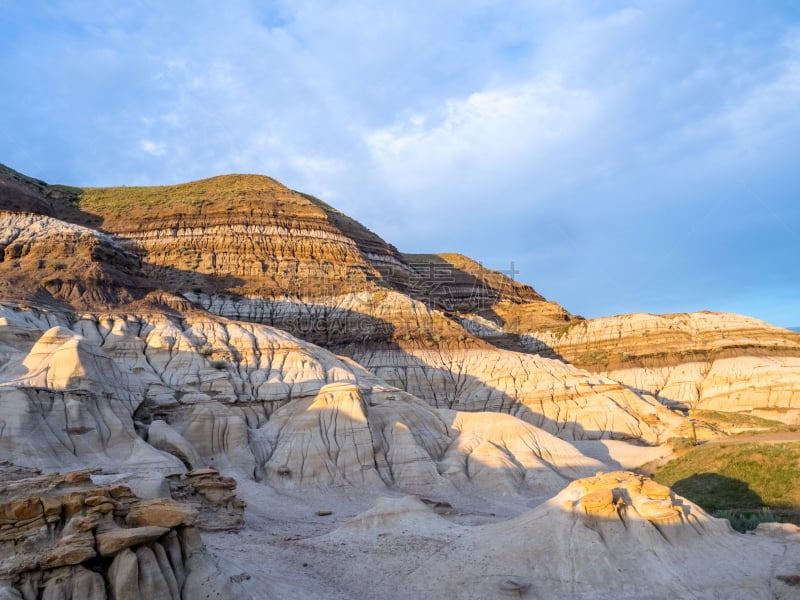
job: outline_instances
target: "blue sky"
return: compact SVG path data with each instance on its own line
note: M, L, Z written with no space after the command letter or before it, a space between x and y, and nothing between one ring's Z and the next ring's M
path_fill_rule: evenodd
M405 252L459 251L501 270L514 261L519 278L576 313L592 316L638 311L661 312L708 309L746 313L786 327L800 324L800 3L794 1L674 0L633 2L546 0L267 2L144 1L110 2L0 0L0 162L47 181L79 185L164 184L235 172L265 173L296 189L315 194L364 223Z

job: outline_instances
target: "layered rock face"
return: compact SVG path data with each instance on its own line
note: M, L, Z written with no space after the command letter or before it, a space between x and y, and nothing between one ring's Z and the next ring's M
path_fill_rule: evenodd
M31 300L47 304L54 302L79 307L99 306L129 302L145 294L147 284L137 275L142 263L137 255L123 249L114 238L92 229L53 218L40 215L5 212L0 211L0 272L3 298L25 302Z
M677 418L656 401L639 395L613 380L593 375L557 360L496 349L485 350L439 349L412 350L359 350L351 355L355 360L389 383L427 400L435 406L470 411L487 411L508 413L566 439L632 438L655 442L677 425Z
M314 557L334 565L324 577L351 567L337 552L384 552L388 540L402 577L378 590L387 597L493 597L498 595L577 598L642 597L639 580L678 597L779 597L770 564L792 554L784 541L767 544L747 580L740 566L748 559L725 526L657 484L626 472L586 477L602 467L565 440L611 438L660 443L678 432L686 420L664 406L795 411L800 338L755 321L727 315L637 315L584 322L530 288L458 254L403 255L372 232L316 198L297 193L264 176L228 176L167 187L79 189L47 185L1 167L0 177L0 459L10 460L0 493L0 598L245 598L234 581L247 581L248 573L226 574L201 544L198 528L233 556L251 526L279 540L270 548L287 553L279 528L306 528L310 498L382 499L375 509L336 531L337 554L326 548ZM493 521L497 506L510 516L566 487L546 504L512 521L471 530L436 516L410 493L437 507L468 507L453 519ZM273 560L261 538L256 547L257 571ZM24 470L93 469L90 473L45 476ZM307 570L283 589L304 591ZM306 548L333 541L315 531ZM353 597L374 595L370 577ZM428 561L420 548L448 548ZM236 482L253 508L236 498ZM232 543L220 532L242 532ZM303 570L315 568L300 554ZM251 588L269 596L260 581Z
M286 489L338 487L395 488L451 495L461 486L489 489L501 479L508 491L553 491L584 469L597 466L566 443L513 417L500 415L512 433L470 424L453 411L443 413L412 395L388 385L358 365L274 329L251 323L239 323L197 312L180 317L158 313L145 316L117 315L81 315L7 308L2 313L4 332L16 340L16 347L6 346L4 426L0 432L0 446L20 464L51 469L92 465L111 470L161 472L202 491L198 470L210 464ZM479 464L491 446L508 461L490 485L470 476L470 464ZM31 435L36 431L48 432L44 437Z
M57 216L61 219L73 223L95 227L99 224L98 220L80 211L77 206L80 190L72 187L59 185L50 185L43 181L26 176L0 163L0 209L18 213L30 213L49 216Z
M479 263L465 256L455 253L436 254L402 254L403 258L414 271L414 277L405 283L405 292L439 309L465 317L476 316L484 318L512 333L523 315L526 326L534 326L545 329L559 326L574 319L573 315L554 302L548 301L529 286L513 279L514 272L503 273L485 268ZM513 262L508 266L513 270Z
M466 409L523 406L539 415L528 420L541 425L554 421L550 430L568 436L573 430L660 440L669 419L650 408L654 398L665 404L736 410L781 410L784 421L796 417L797 341L756 321L725 315L662 316L634 315L584 322L524 285L458 254L403 255L369 230L316 198L291 191L268 177L244 175L219 177L176 186L144 188L102 188L78 190L50 186L5 169L1 173L0 208L61 216L69 221L103 228L114 237L45 217L10 213L1 216L7 233L2 268L8 270L6 296L41 301L48 298L82 307L95 302L124 302L161 292L157 300L184 311L181 299L162 292L176 292L220 316L272 325L365 363L397 385L435 405ZM495 375L486 365L515 363L519 359L522 373L554 380L543 399L538 382L517 393L518 381L494 385ZM522 354L538 353L596 373L601 380L566 370L559 364L496 353L493 347ZM599 394L608 396L599 405L609 418L581 420L569 406L594 408ZM469 386L445 375L450 363L468 366ZM51 257L54 251L60 255L81 257L82 262L66 265ZM609 394L615 380L628 387ZM145 278L134 277L139 261ZM629 416L640 423L631 427Z
M493 411L509 413L567 439L588 439L605 437L638 438L655 441L674 425L674 418L654 400L643 398L615 381L595 376L558 360L500 349L473 336L440 312L397 292L385 291L379 294L365 293L325 299L325 305L260 299L238 300L190 294L186 296L211 312L240 320L268 322L284 329L299 329L309 338L353 359L387 382L427 401L435 407L472 411ZM347 332L349 343L343 343L340 332Z
M800 415L800 335L751 318L721 313L692 313L669 315L636 314L596 319L567 325L559 331L539 332L524 337L523 342L533 351L559 355L571 363L613 379L657 398L665 405L714 410L755 412L775 419L796 423Z
M562 323L572 316L528 287L458 255L404 257L368 230L316 199L297 194L266 177L230 176L164 188L89 189L82 192L79 207L117 237L96 234L140 258L146 278L142 285L174 291L211 312L237 320L273 325L357 360L392 383L438 407L508 412L566 438L639 437L655 442L671 425L669 416L650 400L643 400L621 386L551 361L495 348L499 344L516 351L523 349L505 333L485 336L475 323L504 324L498 313L531 310L540 316L536 323ZM44 217L30 217L27 229L15 227L30 239ZM160 300L180 310L186 309L177 298Z
M380 276L360 250L356 242L331 223L326 212L310 200L267 177L237 175L219 177L177 186L146 188L96 188L83 191L80 203L82 211L103 219L103 229L125 239L128 246L142 256L144 272L170 289L183 292L196 289L268 296L317 297L340 291L363 289Z
M147 599L245 598L249 596L222 572L204 546L193 524L198 513L191 507L168 499L140 500L125 486L106 488L93 484L88 472L42 475L6 465L0 465L0 480L4 481L0 495L0 586L5 598L66 600Z

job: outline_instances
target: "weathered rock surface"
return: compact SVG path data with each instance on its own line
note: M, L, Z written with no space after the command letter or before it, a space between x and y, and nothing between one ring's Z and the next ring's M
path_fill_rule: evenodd
M281 328L293 329L311 328L306 335L353 359L388 383L427 401L433 406L471 411L507 412L567 439L611 437L657 440L677 419L652 398L644 398L613 380L594 375L555 359L501 349L473 337L438 311L396 292L383 292L376 301L370 292L318 300L321 304L260 299L229 299L198 294L186 295L211 312L246 321L272 323ZM347 344L335 332L349 331Z
M546 503L511 521L474 528L453 541L441 555L405 576L404 594L420 598L496 598L510 592L519 597L582 599L631 599L672 597L758 599L790 597L791 588L783 585L779 594L770 561L781 561L786 545L762 543L734 532L727 521L710 518L702 509L644 477L624 472L615 472L575 481ZM762 556L754 557L748 547L758 544Z
M487 491L500 484L506 492L556 490L592 462L549 434L505 415L506 432L452 412L442 413L413 395L391 387L360 366L267 326L230 321L201 312L178 317L159 313L142 316L88 314L73 318L65 313L7 309L2 312L7 333L27 342L7 347L6 373L25 375L7 382L8 389L19 397L17 413L7 411L5 428L0 433L0 447L28 449L17 457L29 466L96 465L108 469L153 471L178 474L198 465L215 465L278 487L387 486L423 493L453 494L460 484ZM202 519L201 526L230 529L241 526L241 508L230 492L233 482L203 477L200 469L182 478L173 478L173 489L186 485L181 498L206 497L200 504L217 516ZM38 427L54 433L54 441L48 446L29 434ZM46 401L47 412L29 401L32 386ZM484 459L497 462L495 470L478 469ZM531 447L512 438L539 440ZM465 431L480 443L465 442ZM619 411L635 427L635 417ZM25 368L38 364L45 359L47 367ZM159 450L142 440L151 438ZM488 452L495 445L503 451Z
M229 578L204 548L198 528L241 541L247 536L244 503L234 495L238 478L252 503L268 485L270 497L247 518L285 527L268 513L288 499L417 495L436 507L480 506L484 514L450 516L475 523L495 519L494 505L513 515L600 467L564 439L611 438L662 442L681 429L682 419L663 406L778 412L783 420L800 419L800 337L751 319L729 315L638 315L583 321L528 287L458 254L404 255L372 232L314 197L297 193L264 176L228 176L166 187L81 189L48 185L0 166L0 407L0 456L24 467L5 468L0 496L0 598L49 599L242 598L247 572ZM765 529L749 543L655 482L624 472L576 481L547 503L513 521L475 528L456 526L414 498L391 499L304 548L334 543L314 556L333 565L323 577L360 573L354 593L319 597L484 597L643 598L642 581L660 597L790 598L795 533ZM276 589L302 591L309 562L299 553L301 570L293 564ZM375 592L373 565L340 557L342 551L381 557L386 582ZM104 472L43 476L23 469L93 468ZM315 507L308 514L336 520L344 505ZM150 498L144 501L115 481L129 481ZM250 588L269 597L262 580Z
M180 501L182 507L190 506L194 514L193 522L199 529L207 531L239 531L244 525L244 510L247 504L237 497L234 491L237 484L234 478L221 476L215 469L205 468L189 471L184 474L172 476L169 481L172 497Z
M382 596L388 599L412 598L562 598L570 600L617 599L627 600L677 598L791 599L796 597L793 575L800 567L796 527L789 525L766 527L751 535L736 534L727 521L712 518L695 505L648 478L628 472L601 473L575 481L550 500L514 518L488 524L466 526L451 514L442 517L415 497L380 497L374 505L325 535L299 541L297 550L310 565L325 564L332 548L342 557L328 576L330 589L341 591L340 597L364 597L375 583L365 576L373 564L384 564ZM370 563L358 559L367 553Z
M102 600L118 598L148 599L163 598L186 599L219 597L240 598L249 597L223 574L191 525L196 515L194 509L169 500L141 501L124 487L101 488L92 483L89 471L42 475L6 464L0 467L0 577L5 583L5 596L11 598L59 600L79 599Z
M508 413L566 439L636 438L655 443L667 431L676 425L677 418L652 398L643 397L611 379L594 375L557 360L496 349L482 351L435 349L431 350L393 350L357 351L352 357L387 382L426 400L435 406L470 411L488 411Z
M775 419L796 422L800 419L800 335L751 318L721 313L691 313L670 315L633 314L577 322L559 331L534 333L522 340L533 350L556 353L572 363L620 382L655 397L664 404L712 410L755 412Z
M17 464L48 469L71 467L101 467L108 464L142 470L183 471L183 466L175 457L158 451L144 442L134 431L132 416L144 398L144 386L130 369L122 369L94 343L66 327L67 321L62 316L61 325L50 326L45 313L27 313L13 310L6 311L10 318L2 318L0 340L15 344L2 347L6 360L0 371L0 398L3 404L0 450L4 456L14 456Z
M326 211L308 197L292 191L268 177L233 174L180 185L146 188L99 188L83 190L79 206L85 213L102 218L103 229L125 239L130 249L144 256L143 269L147 275L176 291L188 291L198 286L205 290L225 290L236 293L258 292L268 296L284 294L323 295L334 290L352 290L379 276L354 241L329 220ZM137 198L125 210L119 209L124 195Z
M63 303L78 307L99 306L131 301L145 294L148 286L137 274L142 263L137 255L122 248L116 239L97 230L40 215L0 211L0 293L4 299L12 299L57 305Z

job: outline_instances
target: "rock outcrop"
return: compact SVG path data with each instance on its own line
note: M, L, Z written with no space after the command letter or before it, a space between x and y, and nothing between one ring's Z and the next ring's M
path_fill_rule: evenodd
M789 598L793 590L770 574L775 565L781 563L790 541L775 544L751 537L746 541L730 528L729 522L712 518L697 506L648 479L628 472L615 472L575 481L546 503L517 518L502 523L473 528L448 545L447 551L405 576L404 593L419 598L474 598L517 597L583 599L631 599L672 597L757 599ZM759 555L753 555L752 547L758 545Z
M122 248L116 239L96 230L42 215L0 211L0 294L4 299L22 302L34 301L44 305L67 305L82 308L112 305L131 301L145 295L150 287L139 275L141 264L139 256Z
M79 207L103 221L104 228L116 236L96 233L126 256L140 261L146 278L137 282L118 276L119 288L134 297L134 282L139 295L160 285L165 292L174 292L218 315L275 326L359 360L369 355L366 365L376 373L396 372L392 382L409 381L402 388L436 406L468 410L506 410L564 437L639 437L654 442L669 425L665 412L657 416L658 408L611 381L600 381L560 363L507 354L472 333L462 325L484 317L465 315L473 298L482 306L473 309L484 314L502 306L541 306L547 322L571 318L563 309L545 301L533 290L455 254L431 257L434 284L445 265L453 280L452 286L430 286L419 256L409 264L386 243L337 213L266 178L238 176L164 188L84 190ZM54 218L30 215L20 224L21 216L8 213L9 228L34 244L39 226L58 229ZM505 378L500 383L486 365L522 362L522 377L538 374L530 384ZM175 449L176 437L162 429L153 438ZM446 372L452 362L462 365L467 371L450 378ZM180 257L188 252L203 264L184 265ZM165 296L159 300L185 311L179 300ZM570 406L588 406L586 422ZM138 204L123 212L118 208L135 197ZM450 384L464 376L475 384L468 386ZM199 408L207 422L214 407ZM65 230L91 231L63 222ZM242 467L248 460L246 454L237 459ZM191 465L194 456L181 455ZM231 431L244 431L233 423ZM456 303L447 307L447 296Z
M7 382L0 387L7 399L0 445L10 455L14 447L19 464L51 469L92 465L111 471L159 472L172 476L173 487L184 487L181 498L207 497L199 503L218 513L220 528L229 529L241 525L241 506L225 496L226 480L212 477L203 468L210 465L286 489L350 486L372 488L394 487L413 492L454 494L460 485L486 491L499 484L509 492L555 492L564 482L596 465L559 439L512 416L491 415L484 425L455 411L443 412L407 392L392 387L357 364L267 326L232 321L195 311L180 317L158 313L141 316L118 314L73 316L55 311L20 310L9 307L0 312L6 334L17 340L16 347L5 346ZM470 475L485 459L498 463L491 477ZM486 450L496 447L501 449L492 459ZM35 431L49 432L44 438L31 435ZM505 427L490 426L502 417Z
M93 484L89 471L42 475L0 464L0 479L3 483L0 493L0 578L5 584L5 597L33 600L44 598L50 600L163 599L182 600L223 597L247 598L245 592L225 575L207 551L193 526L197 514L194 508L166 499L141 501L125 486L105 488Z
M362 569L353 596L373 595L368 564L346 560L347 553L383 553L386 597L485 597L642 598L641 580L660 597L790 598L795 538L772 530L745 544L727 526L653 481L624 472L586 477L602 467L565 440L610 438L659 443L680 432L687 421L670 407L771 412L788 421L800 419L800 336L751 319L727 315L634 315L585 321L508 276L457 254L403 255L375 234L323 202L256 175L224 176L171 187L80 189L49 185L0 166L0 456L18 466L0 469L0 598L45 599L244 598L245 572L230 578L203 545L198 529L234 557L253 526L265 526L247 562L281 560L298 539L285 528L313 529L307 514L338 520L341 506L350 511L347 525L303 543L289 571L273 589L260 580L249 585L263 596L303 589L308 562L303 552L336 541L337 553L325 548L314 556L329 566L325 581ZM475 528L454 524L492 521L542 501L563 489L555 498L516 519ZM359 502L384 496L376 508L360 517L342 498ZM311 507L308 498L325 498L338 507ZM432 513L429 505L454 509L447 519ZM29 469L90 471L42 475ZM252 510L234 494L238 483ZM265 543L278 554L263 558Z
M194 507L198 514L194 522L197 528L204 531L240 531L245 524L244 513L246 503L237 497L234 491L237 485L235 478L222 476L217 470L210 468L200 468L181 475L170 476L169 481L171 496L184 504Z
M489 411L509 413L567 439L618 438L640 438L654 443L673 425L675 418L652 398L644 398L613 380L596 376L555 359L500 349L471 335L440 312L397 292L379 294L364 293L326 299L326 303L310 306L303 303L262 299L228 299L190 294L186 296L211 312L239 320L270 323L283 329L294 330L351 358L388 383L425 400L435 407L472 411ZM339 331L347 331L348 342L337 336Z
M555 331L533 333L522 340L530 349L551 355L555 353L571 363L623 383L632 388L653 396L665 405L712 410L753 412L770 418L792 422L800 421L800 335L751 318L728 314L707 312L669 315L634 314L575 322Z

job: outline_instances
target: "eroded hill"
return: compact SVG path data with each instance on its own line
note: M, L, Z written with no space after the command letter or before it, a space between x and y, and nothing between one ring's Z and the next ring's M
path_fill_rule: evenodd
M49 185L2 167L0 171L0 459L11 463L0 478L27 480L7 506L0 533L28 526L27 505L45 506L33 516L56 527L43 538L36 522L28 530L40 543L79 548L74 562L8 563L0 592L11 598L73 598L87 590L99 600L136 579L140 597L188 597L242 587L237 596L333 598L363 593L361 563L350 558L369 551L387 566L401 564L441 583L414 591L420 597L528 594L534 574L549 581L540 591L579 599L589 588L576 586L582 566L592 562L593 582L615 577L630 557L652 552L676 572L702 557L713 566L742 555L730 530L662 487L627 474L585 479L613 462L584 456L571 441L618 440L653 446L685 434L689 422L676 407L775 413L786 421L796 418L800 336L737 315L636 315L585 321L511 278L458 254L407 255L318 198L293 191L266 176L230 175L170 187L79 188ZM48 472L88 469L75 480L98 488L73 499L74 511L51 523L34 468ZM150 501L171 496L191 507L170 509L193 517L136 535L132 509L113 494ZM487 577L509 560L503 544L521 548L544 535L529 557L553 557L575 569L544 569L515 558L513 578ZM699 598L744 592L736 577L705 578L701 567L692 571L691 589ZM797 534L781 530L749 542L765 556L784 556ZM778 573L759 562L756 579L782 598L788 588L777 578L800 568L787 558ZM476 575L464 581L452 561L426 567L428 552L449 544ZM568 542L588 547L602 539L606 560L555 542L569 526ZM86 549L105 537L126 542L97 560ZM469 557L483 534L493 538L485 564L473 565ZM239 533L203 534L223 561L216 562L193 532L193 526ZM375 597L403 597L402 586L385 582L373 590ZM644 578L650 567L624 568L630 578ZM688 553L678 560L666 559L676 543ZM667 585L669 573L657 581L676 594L687 586ZM626 582L607 588L625 598ZM333 543L345 549L333 555L324 548ZM526 512L566 488L555 500Z

